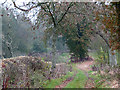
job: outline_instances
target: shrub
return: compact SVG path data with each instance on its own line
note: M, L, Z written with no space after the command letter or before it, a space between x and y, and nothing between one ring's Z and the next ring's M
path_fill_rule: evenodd
M4 87L3 88L7 87L11 87L13 88L18 87L16 88L26 87L30 87L31 85L32 78L31 78L33 75L33 79L36 74L36 72L39 72L39 74L42 78L41 77L41 82L45 82L44 81L45 78L46 80L49 76L49 72L50 66L49 64L42 61L41 62L41 58L37 57L20 56L20 57L5 59L3 60L2 67L3 75L2 73L3 77L3 81ZM6 82L6 80L8 80L7 84L7 86L4 82ZM43 81L42 80L43 78Z

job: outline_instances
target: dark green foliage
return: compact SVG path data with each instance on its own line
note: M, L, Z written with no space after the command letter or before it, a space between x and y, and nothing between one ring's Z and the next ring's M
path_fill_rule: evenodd
M87 52L88 47L89 39L86 33L87 33L87 27L86 29L87 24L86 26L84 25L85 21L83 19L83 22L79 23L81 24L77 23L76 27L70 27L70 29L66 30L65 35L64 33L66 40L67 46L69 47L70 51L70 53L73 53L73 56L77 57L81 59L85 58L87 55L88 50Z
M71 53L74 53L74 56L78 57L82 59L86 57L85 56L87 55L87 48L84 46L83 45L84 43L77 41L72 40L68 40L67 43L67 44L69 48Z
M82 29L79 28L81 28L79 24L80 23L77 23L78 35L79 38L83 36L83 32L84 30L82 26Z

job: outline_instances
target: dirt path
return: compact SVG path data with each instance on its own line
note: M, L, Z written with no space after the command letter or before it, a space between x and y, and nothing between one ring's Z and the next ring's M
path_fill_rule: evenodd
M85 87L86 88L94 88L95 85L94 80L93 78L89 77L88 71L92 70L92 68L90 66L94 64L94 61L86 61L80 64L78 64L76 65L78 69L79 69L83 71L84 71L85 74L88 79L86 82Z
M92 88L94 85L94 80L91 78L89 76L87 72L93 69L90 68L90 65L93 65L95 63L92 61L85 61L85 62L77 64L76 67L84 72L85 74L88 78L88 80L86 82L85 87L88 88ZM75 73L73 77L70 77L64 81L63 82L62 84L55 87L56 88L64 88L67 84L73 80L76 75Z
M56 88L64 88L67 84L73 80L77 73L76 71L75 74L71 77L67 78L65 81L64 80L62 84L55 87Z
M91 67L89 66L94 64L94 61L86 61L82 63L76 65L78 69L79 69L83 71L87 72L93 69L89 68Z
M70 82L74 79L74 77L71 77L67 78L65 81L64 80L62 84L55 87L56 88L63 88Z

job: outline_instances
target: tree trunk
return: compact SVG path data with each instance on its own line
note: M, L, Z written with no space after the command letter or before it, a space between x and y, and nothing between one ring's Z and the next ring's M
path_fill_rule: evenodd
M117 59L115 51L116 53L115 49L114 51L111 51L111 49L109 49L109 63L112 67L113 66L117 65ZM115 55L112 54L113 52L114 54Z
M118 76L117 74L118 78L117 76L118 80L118 81L120 81L120 50L118 50ZM119 82L118 83L118 88L120 88L120 82Z
M2 59L1 61L2 57L2 16L0 16L0 89L2 89L2 79L3 81L2 76ZM0 7L0 15L2 15L2 9Z
M53 78L54 76L56 65L56 55L55 57L56 51L56 37L57 39L56 35L55 30L56 32L56 27L54 27L54 30L52 40L52 64L51 73Z
M118 65L120 65L120 50L118 50Z
M118 15L118 19L117 17L118 23L117 21L118 25L118 32L119 30L118 35L118 40L120 40L120 2L115 2L116 10L116 11ZM120 74L119 76L120 72L119 73L120 69L120 47L118 50L118 70L119 68L118 73L118 88L120 88L120 81L119 83L120 79Z

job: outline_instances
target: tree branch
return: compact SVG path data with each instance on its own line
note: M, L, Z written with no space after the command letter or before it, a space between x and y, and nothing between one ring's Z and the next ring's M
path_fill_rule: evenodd
M41 7L45 12L49 12L44 8L41 4Z
M14 6L15 7L20 10L23 11L29 11L34 8L38 7L38 5L31 7L28 9L23 9L17 6L15 2L13 2Z
M36 7L43 5L41 4L46 4L48 2L42 3L38 3L37 5L33 6L28 9L23 9L17 6L15 2L13 0L14 7L15 7L20 10L23 11L27 12L28 11L32 10L34 8L38 8Z
M6 0L1 4L3 5L8 1Z
M69 10L73 5L72 2L71 2L68 7L67 9L61 18L58 22L57 24L61 22Z
M49 9L49 14L51 15L52 19L53 22L55 27L56 27L56 24L55 19L51 11L50 10L49 6L47 4L48 11Z
M109 48L110 46L108 42L104 37L103 35L98 32L94 32L101 37L106 43L108 46Z

